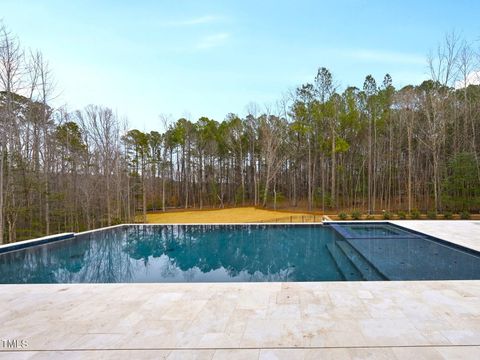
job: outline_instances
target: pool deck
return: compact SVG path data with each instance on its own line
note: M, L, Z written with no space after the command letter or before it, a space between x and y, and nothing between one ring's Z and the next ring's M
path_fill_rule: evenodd
M480 281L325 282L288 283L96 284L0 285L0 359L50 359L61 358L138 359L142 358L165 359L359 359L469 359L480 358ZM480 241L480 222L462 222L468 226L454 227L461 222L425 221L392 222L464 245L471 241L475 247ZM13 349L7 342L27 340L29 346Z
M433 220L429 221L421 220L403 220L401 221L388 221L394 224L416 231L424 233L440 239L454 243L480 252L480 221L462 220Z

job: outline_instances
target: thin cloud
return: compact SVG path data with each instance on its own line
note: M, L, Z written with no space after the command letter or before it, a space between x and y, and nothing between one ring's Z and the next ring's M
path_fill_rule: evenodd
M426 71L427 70L425 67L425 71L410 69L400 70L394 70L388 73L392 76L394 85L398 88L408 85L420 85L421 83L429 78L429 74Z
M351 50L338 50L334 51L335 55L362 61L375 62L379 63L402 64L409 64L422 65L426 64L426 58L417 54L387 51L367 49L353 49Z
M480 70L476 70L478 71L473 71L469 73L466 77L466 79L459 80L455 82L454 86L456 89L460 89L470 85L480 85Z
M170 27L183 27L199 25L213 23L218 21L222 19L221 17L217 16L209 15L205 15L207 16L202 16L200 17L183 20L170 21L165 23L164 25Z
M206 36L200 39L200 41L194 46L198 49L208 49L218 47L223 45L226 43L230 36L230 34L226 33L219 33L207 36Z

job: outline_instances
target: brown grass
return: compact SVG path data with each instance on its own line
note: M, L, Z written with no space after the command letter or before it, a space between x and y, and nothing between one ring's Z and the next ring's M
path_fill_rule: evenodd
M151 213L147 214L147 223L154 223L170 224L179 223L241 223L264 222L290 222L290 216L292 221L301 222L303 216L305 221L312 221L313 217L311 213L303 212L277 211L260 209L253 207L243 207L237 208L210 210L179 211L160 213ZM321 217L316 215L316 220L320 221Z

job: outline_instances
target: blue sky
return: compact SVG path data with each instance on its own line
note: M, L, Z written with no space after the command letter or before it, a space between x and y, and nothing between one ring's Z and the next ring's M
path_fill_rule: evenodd
M73 110L91 103L105 105L128 117L131 126L146 131L160 127L159 114L171 114L174 119L188 115L193 121L203 115L221 121L229 111L244 115L247 103L256 102L261 105L274 102L290 89L313 79L319 66L324 66L330 69L341 88L351 85L361 87L366 75L371 74L380 82L387 71L392 75L395 86L400 87L409 83L418 83L427 77L426 56L442 39L446 32L454 30L472 42L480 38L480 0L376 1L356 0L334 1L232 1L130 1L0 0L0 17L13 33L17 35L25 47L42 50L54 72L57 83L56 105L65 104Z

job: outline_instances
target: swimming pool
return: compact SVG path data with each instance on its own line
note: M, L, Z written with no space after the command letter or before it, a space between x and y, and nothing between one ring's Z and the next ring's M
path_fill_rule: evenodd
M307 224L287 225L273 224L269 225L127 225L78 235L73 238L30 247L0 254L0 283L44 283L209 282L311 281L415 280L450 279L480 279L480 254L387 224Z

